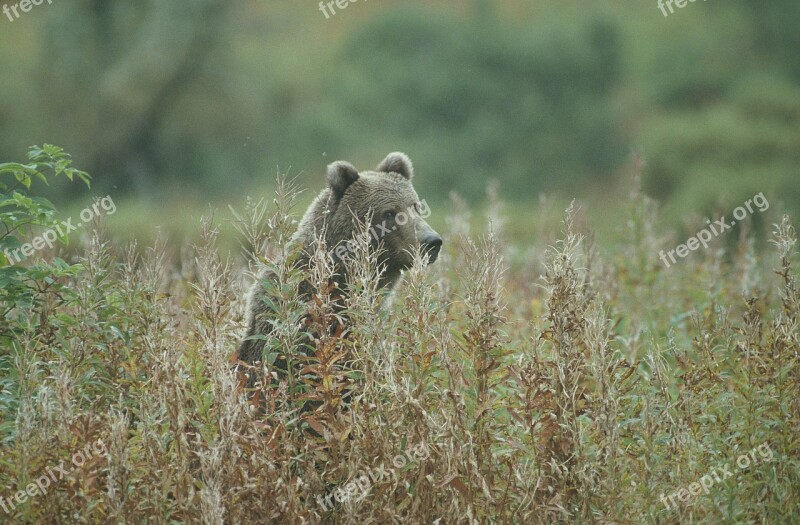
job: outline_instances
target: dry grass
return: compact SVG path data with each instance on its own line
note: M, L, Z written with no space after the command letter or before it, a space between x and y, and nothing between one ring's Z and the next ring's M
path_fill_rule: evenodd
M600 250L576 225L573 209L567 210L560 232L539 222L536 243L519 252L503 238L502 207L490 191L492 225L483 232L470 232L468 208L455 197L440 262L408 271L389 308L381 309L369 252L356 254L355 289L348 305L349 334L336 330L335 299L323 285L311 305L299 304L291 291L302 275L291 269L292 256L283 247L295 224L290 216L295 188L283 184L274 208L255 202L237 217L251 270L264 252L279 278L272 286L287 320L272 341L277 349L289 350L303 327L288 321L310 312L316 356L305 363L306 372L280 385L261 385L256 395L246 396L229 361L243 332L244 292L249 284L240 260L219 254L214 220L204 220L200 245L171 250L162 242L146 250L112 248L100 228L86 243L81 263L71 278L29 283L36 292L31 316L6 316L1 329L12 336L12 348L2 348L3 387L0 408L4 420L0 461L0 496L7 499L85 446L101 439L108 449L2 519L36 523L789 523L800 521L800 378L795 233L787 218L779 221L761 252L746 234L732 253L723 253L722 242L666 270L656 256L664 245L652 203L635 191L629 202L630 218L617 243ZM766 442L774 455L669 511L660 500ZM359 501L340 502L326 512L318 502L363 473L383 465L396 470L358 491ZM320 249L310 279L326 284L332 260ZM392 459L420 444L428 455L395 469ZM302 415L294 409L313 400L316 412Z

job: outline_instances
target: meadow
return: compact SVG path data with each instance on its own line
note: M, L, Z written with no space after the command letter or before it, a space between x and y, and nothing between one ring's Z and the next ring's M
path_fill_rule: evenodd
M676 235L660 222L658 207L642 191L635 173L628 194L618 196L626 217L600 246L588 211L574 203L564 211L543 205L512 216L528 225L525 243L507 234L514 226L495 190L478 211L456 195L432 213L443 218L443 256L427 268L420 260L389 299L376 290L375 254L362 250L353 258L357 284L347 304L347 330L328 330L336 322L329 282L333 262L322 246L308 275L292 269L286 243L302 213L296 184L280 177L273 200L252 200L231 215L211 214L197 222L197 242L177 245L161 237L148 247L114 241L102 216L71 238L68 253L61 246L0 269L0 492L3 522L26 523L708 523L792 523L800 521L800 386L796 231L790 218L771 209L667 269L658 251L676 246ZM244 331L245 296L261 264L271 267L280 278L266 283L285 317L271 342L276 353L286 352L302 330L315 332L315 352L301 376L247 390L231 359ZM59 217L49 203L35 197L36 180L54 175L82 179L59 149L32 149L32 164L0 165L15 183L0 185L1 248L8 247ZM220 225L229 219L236 225L241 249L233 252L219 248ZM319 286L313 302L298 301L295 285L306 277ZM306 313L313 319L308 326L291 321ZM314 412L300 412L311 401Z

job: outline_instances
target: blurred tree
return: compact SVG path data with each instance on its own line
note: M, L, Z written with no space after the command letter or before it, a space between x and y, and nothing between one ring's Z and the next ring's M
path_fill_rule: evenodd
M772 0L765 2L758 0L746 0L747 14L753 22L756 48L760 53L762 59L772 62L776 61L785 66L785 71L793 76L795 80L800 81L800 3L796 0Z
M648 163L646 183L648 191L669 202L676 217L686 209L709 213L724 199L727 205L736 205L762 191L771 202L781 200L793 213L800 214L800 187L797 170L800 163L800 87L783 77L765 74L747 77L737 81L726 94L724 103L709 106L701 111L672 113L654 118L642 136L642 144Z
M656 112L641 124L642 131L638 139L648 163L646 188L658 198L667 202L673 218L677 219L688 209L709 214L725 200L725 205L735 205L759 192L776 201L781 200L789 212L800 213L800 187L796 168L800 162L800 42L800 3L793 0L764 3L753 0L737 0L719 8L716 13L732 30L723 34L708 33L706 24L699 24L682 34L680 52L670 45L655 53L648 81L651 93L663 112Z
M507 196L526 200L540 191L588 191L586 181L608 182L628 154L630 140L642 144L651 168L649 187L672 200L693 184L714 188L712 173L743 179L758 172L771 180L786 180L796 128L777 112L789 113L800 77L800 4L795 0L735 0L711 7L711 2L664 21L654 8L628 2L577 11L575 3L527 5L516 0L472 0L454 11L445 1L359 9L327 22L313 6L305 11L289 0L244 4L214 0L79 0L44 10L1 36L0 68L11 72L0 87L0 152L47 140L65 145L93 174L99 191L111 184L143 194L190 189L212 200L257 183L261 188L275 167L303 172L317 185L323 164L344 157L365 167L390 150L404 149L430 177L420 177L418 187L435 198L455 189L469 197L482 196L487 179L497 178ZM743 95L746 85L758 85L759 95ZM238 184L220 184L220 178L234 176ZM746 147L745 140L755 140L762 152ZM721 158L747 158L735 166ZM763 119L747 106L771 113Z
M445 196L452 188L472 197L483 193L488 178L499 178L506 193L527 197L588 177L608 177L625 153L611 99L621 73L621 43L615 23L603 17L589 16L581 22L538 21L534 26L514 26L496 21L491 14L492 2L476 0L472 20L466 24L454 18L438 16L420 8L388 10L364 25L343 48L330 81L323 86L326 98L306 121L299 122L298 136L309 136L313 130L334 146L376 151L399 144L424 162L428 171L436 174L435 179L419 182Z
M111 177L122 190L133 184L139 192L152 191L159 168L155 137L169 109L191 84L219 36L216 30L233 3L220 0L192 0L177 2L158 0L86 0L72 4L68 17L52 17L46 38L41 99L49 102L50 133L60 137L65 129L75 129L79 134L73 147L91 171L102 175L106 181Z

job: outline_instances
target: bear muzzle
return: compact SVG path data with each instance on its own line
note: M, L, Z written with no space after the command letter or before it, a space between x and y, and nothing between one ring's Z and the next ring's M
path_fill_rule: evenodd
M422 250L423 255L428 255L428 264L434 263L437 259L441 248L443 244L442 238L437 233L430 233L423 238L421 242Z

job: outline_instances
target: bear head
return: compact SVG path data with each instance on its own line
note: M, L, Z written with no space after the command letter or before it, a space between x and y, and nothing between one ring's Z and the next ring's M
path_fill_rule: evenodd
M395 281L402 271L413 264L414 252L419 248L430 264L436 260L443 242L441 236L424 220L431 212L425 203L421 202L412 184L414 169L410 159L403 153L396 152L388 155L374 171L359 172L348 162L340 161L330 164L327 171L328 189L323 194L326 203L325 210L326 243L338 260L346 256L350 245L358 228L356 218L363 222L370 220L371 244L382 247L378 259L379 264L384 270L384 277L390 282Z

